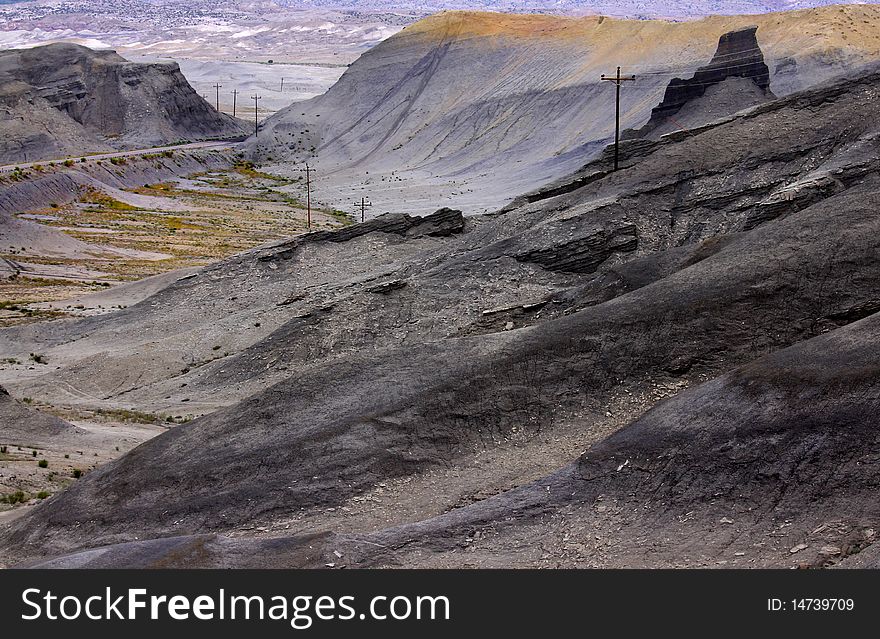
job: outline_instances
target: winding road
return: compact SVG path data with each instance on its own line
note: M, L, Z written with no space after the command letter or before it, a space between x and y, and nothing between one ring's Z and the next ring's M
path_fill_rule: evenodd
M38 165L58 164L70 160L76 161L80 159L97 160L136 156L148 153L157 153L172 150L217 149L231 149L241 144L239 140L209 141L197 142L140 149L95 154L71 156L65 158L41 160L0 166L0 173L7 173L19 169L26 169Z

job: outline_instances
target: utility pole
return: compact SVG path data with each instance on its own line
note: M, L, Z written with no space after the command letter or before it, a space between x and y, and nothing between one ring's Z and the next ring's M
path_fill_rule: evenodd
M366 207L371 207L373 203L370 203L366 202L366 199L362 197L360 204L361 216L361 222L363 223L365 220L365 211Z
M237 96L238 92L237 90L233 90L233 117L237 116L236 115L236 110Z
M615 83L616 87L616 116L615 139L614 164L614 171L619 170L619 150L620 128L620 95L621 83L625 81L633 81L636 79L634 75L626 76L621 76L621 67L617 67L616 77L609 77L604 74L599 78L603 81L610 81Z
M254 134L256 138L258 135L258 101L263 97L255 94L252 98L255 103L255 114L254 118L255 128L255 132Z
M281 86L280 90L283 94L284 81L284 78L282 76L281 81Z
M307 223L308 229L311 229L311 197L310 193L311 185L311 174L312 170L307 162L305 168L306 176L307 198Z
M216 91L216 109L219 113L220 110L219 105L219 89L223 87L222 86L218 81L217 83L215 83L214 87Z

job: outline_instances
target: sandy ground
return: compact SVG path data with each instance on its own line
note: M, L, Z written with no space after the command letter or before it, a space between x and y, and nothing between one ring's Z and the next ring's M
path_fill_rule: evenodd
M33 441L3 441L0 445L6 447L6 453L0 453L0 494L6 496L21 491L26 501L14 504L0 503L0 524L6 523L26 513L29 508L52 496L76 480L75 471L85 474L99 465L116 458L145 441L165 431L169 426L126 421L93 415L90 419L69 419L77 428L72 432ZM42 459L47 462L46 468L39 466ZM36 406L35 408L52 411L48 407ZM56 411L63 415L65 411Z
M182 73L199 94L204 96L210 104L215 105L218 94L215 84L220 83L219 104L222 112L232 115L235 105L235 116L252 119L254 112L253 94L261 96L259 103L259 120L295 102L303 101L324 93L337 81L348 66L343 64L323 64L268 62L269 57L265 61L246 62L219 60L202 60L171 57L180 67ZM128 58L136 62L168 61L168 57L129 54ZM233 96L233 90L238 91L237 96Z
M30 232L26 241L19 236L0 252L0 325L10 325L63 314L74 315L99 314L136 303L169 282L211 262L252 247L308 231L306 210L299 198L281 189L298 182L299 177L283 178L263 173L241 165L228 170L191 174L165 183L149 184L125 190L96 183L93 189L85 189L78 201L21 214L11 220ZM322 208L313 201L312 229L331 228L350 221L344 213ZM52 245L34 240L34 231L45 231L64 241ZM180 275L168 275L133 286L126 283L178 271ZM104 290L124 283L125 287L119 292Z

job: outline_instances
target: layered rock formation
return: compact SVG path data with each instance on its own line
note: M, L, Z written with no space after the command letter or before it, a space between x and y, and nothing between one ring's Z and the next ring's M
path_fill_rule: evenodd
M34 48L0 52L0 163L13 163L118 149L143 148L176 142L183 139L193 140L241 135L246 130L239 121L216 111L190 87L175 63L151 64L130 63L112 51L95 51L72 44L54 44Z
M757 27L752 26L722 35L714 56L708 65L699 68L690 79L675 78L671 80L659 105L652 110L650 119L644 126L623 136L632 138L655 136L658 130L671 123L678 128L685 127L675 116L687 105L691 104L709 93L719 105L712 115L696 113L699 109L692 109L687 119L690 124L696 117L698 125L710 121L713 116L723 116L774 97L770 89L770 74L756 35ZM739 83L730 83L731 95L721 97L721 92L717 90L718 86L734 78L741 78L747 81L744 85Z

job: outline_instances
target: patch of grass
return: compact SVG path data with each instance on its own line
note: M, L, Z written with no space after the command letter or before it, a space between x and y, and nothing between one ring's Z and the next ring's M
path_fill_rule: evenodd
M338 221L344 226L348 226L355 223L354 217L350 214L343 211L332 209L320 209L320 212L324 213L334 218Z
M19 503L23 503L29 500L27 494L20 490L11 493L0 496L0 502L5 503L12 505Z
M291 182L289 178L282 177L257 170L253 162L243 160L236 163L233 168L238 173L248 178L266 180L278 183L287 184Z
M122 409L98 409L96 414L106 418L126 422L149 424L159 423L160 419L157 415L136 410Z
M84 203L96 205L114 211L135 211L139 210L138 208L120 201L96 189L87 188L80 199Z
M51 496L51 495L52 494L47 491L41 491L37 493L36 497L41 500L45 499Z

